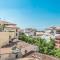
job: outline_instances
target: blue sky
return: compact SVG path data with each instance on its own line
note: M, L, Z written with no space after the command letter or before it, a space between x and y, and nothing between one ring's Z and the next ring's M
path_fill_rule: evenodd
M34 28L41 29L52 26L60 26L60 0L0 0L0 18L5 19L7 20L5 21L9 21L15 23L21 28L26 28L30 27Z

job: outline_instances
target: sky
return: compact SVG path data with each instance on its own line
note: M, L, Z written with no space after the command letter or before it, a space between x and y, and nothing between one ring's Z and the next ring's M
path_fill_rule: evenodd
M42 29L52 26L60 26L60 0L0 0L0 18L5 20L6 21L13 22L11 23L16 23L21 29L26 28L33 28Z

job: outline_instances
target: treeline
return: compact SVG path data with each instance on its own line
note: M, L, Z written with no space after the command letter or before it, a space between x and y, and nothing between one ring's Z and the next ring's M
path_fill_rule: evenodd
M30 44L34 44L38 46L39 48L39 52L45 54L52 55L60 58L60 49L56 49L55 46L55 41L54 43L55 40L50 38L50 41L48 42L44 39L38 38L34 38L30 36L26 36L24 33L20 33L19 37L19 41L20 40L24 41Z

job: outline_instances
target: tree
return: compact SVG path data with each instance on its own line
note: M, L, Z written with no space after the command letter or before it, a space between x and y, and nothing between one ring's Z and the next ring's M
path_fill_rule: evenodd
M60 58L60 49L56 49L55 52L54 56L56 56Z
M25 41L26 37L26 35L25 34L20 32L19 35L18 39L21 40Z
M60 57L60 49L56 49L55 47L55 43L54 39L50 38L50 41L48 43L45 39L39 38L35 38L28 36L27 36L23 33L21 33L19 37L19 39L24 41L30 44L34 44L38 46L40 54L41 53L51 55L55 56Z
M3 24L4 25L0 25L0 31L4 31L5 25Z

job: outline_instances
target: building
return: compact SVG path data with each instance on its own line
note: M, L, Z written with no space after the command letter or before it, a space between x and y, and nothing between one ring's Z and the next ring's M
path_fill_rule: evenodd
M60 27L56 27L56 31L55 38L55 46L56 48L60 48Z
M55 40L55 46L56 48L60 48L60 27L59 26L57 27L51 27L45 30L47 31L45 32L48 36L50 33L50 37L51 35Z
M39 46L32 45L27 43L23 41L19 41L18 45L17 43L17 48L21 49L22 56L23 55L24 55L30 52L34 52L39 50L38 47Z
M0 32L0 48L5 45L9 43L9 32Z
M34 52L28 55L23 58L17 59L18 60L60 60L60 59L55 57L44 54L38 53L39 52Z
M11 60L14 58L14 60L16 59L16 54L19 58L23 58L22 57L27 55L25 54L30 54L32 52L37 52L38 51L38 47L34 45L29 44L23 41L19 41L18 43L11 47L5 48L7 47L3 48L0 48L0 60L6 60L4 59L8 60L6 58L10 59Z
M1 35L0 39L1 43L0 41L0 48L3 44L4 45L8 42L16 38L18 38L19 33L19 29L16 25L16 24L8 22L1 20L0 21L0 37Z
M17 29L16 24L15 24L8 22L0 20L0 31L3 32L3 31L6 32L10 32L11 39L12 38L16 37L16 35Z
M45 33L48 34L55 35L56 33L56 27L50 27L46 29L45 28Z
M34 37L39 37L43 39L46 39L48 41L49 39L49 42L51 38L54 39L55 39L55 35L54 37L55 33L55 29L54 31L53 27L49 27L51 28L48 28L43 31L36 31L36 36Z
M51 28L47 28L45 31L46 34L50 34L55 36L59 36L60 34L60 27L49 27Z
M36 36L42 36L44 33L44 31L36 31Z
M60 36L56 36L55 45L56 48L60 48Z
M31 28L28 28L24 29L24 31L25 35L30 36L34 36L36 31L36 29Z
M55 39L55 46L56 48L60 48L60 27L59 26L57 27L51 27L46 30L50 32L46 33L49 34L53 35L53 36Z

